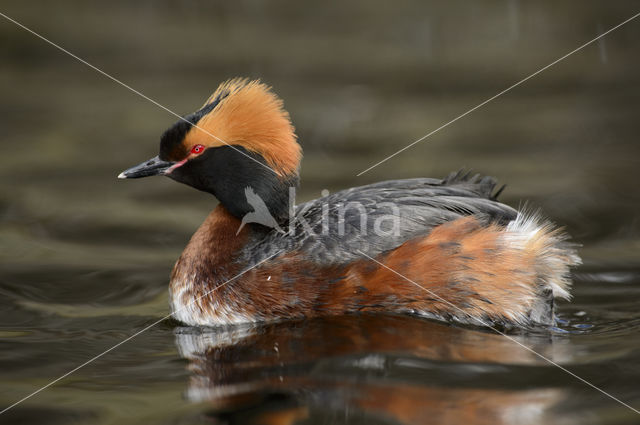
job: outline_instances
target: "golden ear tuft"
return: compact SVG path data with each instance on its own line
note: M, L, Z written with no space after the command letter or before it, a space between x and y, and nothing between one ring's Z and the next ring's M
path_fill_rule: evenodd
M234 78L221 84L207 100L205 106L213 102L220 102L209 113L199 120L198 124L186 136L184 142L187 148L198 143L211 147L224 145L220 139L230 145L237 145L261 155L270 167L280 174L288 175L297 173L302 154L288 113L283 107L283 101L266 85L257 80L251 81L245 78ZM211 137L208 133L216 135L218 139Z

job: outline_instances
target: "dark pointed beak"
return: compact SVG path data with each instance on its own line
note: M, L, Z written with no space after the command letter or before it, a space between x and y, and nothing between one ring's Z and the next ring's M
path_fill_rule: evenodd
M164 175L172 166L176 164L175 162L165 161L161 160L157 155L156 157L128 169L118 175L118 179L138 178L156 175Z

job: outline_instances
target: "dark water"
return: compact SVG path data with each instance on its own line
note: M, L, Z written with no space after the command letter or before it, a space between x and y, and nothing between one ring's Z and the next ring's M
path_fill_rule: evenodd
M511 337L636 409L640 409L640 143L640 54L640 20L630 23L361 177L357 173L639 11L637 2L354 2L332 5L247 1L212 6L205 2L2 2L1 10L182 115L196 109L220 81L236 74L264 78L285 100L305 149L302 198L382 179L441 175L464 166L493 175L509 185L502 200L516 206L527 201L567 229L581 245L584 264L575 272L574 301L559 306L562 323L556 330L515 334ZM215 204L215 199L162 178L124 183L114 178L120 170L156 154L158 137L174 118L0 17L0 401L3 409L166 315L168 273L191 234ZM508 339L489 331L456 327L408 317L354 316L222 330L189 329L165 320L0 416L0 423L175 424L419 424L426 423L477 424L640 424L639 415Z

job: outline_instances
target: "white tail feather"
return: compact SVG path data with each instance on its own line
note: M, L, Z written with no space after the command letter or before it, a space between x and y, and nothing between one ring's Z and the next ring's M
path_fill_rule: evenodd
M570 267L581 264L581 260L572 244L567 242L568 236L549 222L544 220L535 212L519 212L516 218L507 225L504 235L505 240L510 246L530 252L535 252L535 267L540 283L553 291L554 297L570 299L569 289L571 285L570 272Z

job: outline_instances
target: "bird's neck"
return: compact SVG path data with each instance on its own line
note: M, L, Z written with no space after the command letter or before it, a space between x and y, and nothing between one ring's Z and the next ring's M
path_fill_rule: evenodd
M278 173L268 166L263 157L240 146L225 146L208 151L174 171L170 176L175 179L196 188L213 194L232 216L241 220L251 213L256 214L265 220L273 219L280 224L288 221L292 205L290 199L299 181L297 170L293 170L288 176Z
M261 155L237 146L235 150L231 147L224 147L219 149L215 156L217 163L211 168L217 174L211 184L210 192L214 194L229 213L238 219L255 224L262 224L268 227L274 227L274 223L282 224L288 221L293 205L293 197L299 182L297 170L288 175L279 174L270 167Z
M288 222L294 202L295 190L298 185L298 176L282 177L268 171L252 179L244 177L219 183L212 192L231 215L243 221L250 215L254 219L262 220L266 224L272 220L279 224Z

